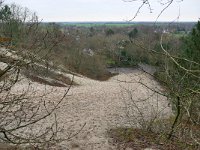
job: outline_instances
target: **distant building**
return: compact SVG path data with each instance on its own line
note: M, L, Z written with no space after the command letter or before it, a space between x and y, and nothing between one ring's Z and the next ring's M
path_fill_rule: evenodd
M87 48L83 49L83 52L88 55L91 56L95 55L94 54L94 51L90 49L85 49Z

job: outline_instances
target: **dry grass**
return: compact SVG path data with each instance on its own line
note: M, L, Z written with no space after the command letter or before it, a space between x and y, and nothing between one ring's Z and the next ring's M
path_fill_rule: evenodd
M66 85L56 82L51 82L45 79L38 76L35 76L31 75L27 77L30 79L32 80L30 81L41 83L39 84L44 84L52 86L62 87L66 87Z
M101 81L106 81L115 76L119 74L117 73L112 73L108 71L103 72L105 73L97 74L90 75L87 73L83 72L79 72L80 74L85 76L91 79Z
M36 82L42 84L50 85L51 86L62 87L66 87L71 84L73 85L77 85L76 83L71 81L69 78L62 75L56 76L51 81L46 79L45 78L33 75L29 75L27 76L31 81Z
M94 79L101 81L106 81L110 79L110 78L115 76L119 74L117 73L113 73L107 72L103 75L100 76L96 75L98 76Z
M110 141L115 145L116 145L119 150L128 148L132 148L134 150L142 150L146 148L149 148L163 150L181 150L185 149L190 150L198 150L200 147L190 138L189 133L188 123L183 122L179 124L179 128L177 128L176 133L171 139L167 139L173 118L169 118L171 119L160 120L154 124L155 131L147 131L142 129L134 128L120 128L110 129L108 132L109 137L113 140ZM196 134L200 132L199 127L195 126L194 127L193 129ZM183 127L184 125L184 131L183 129L182 131Z

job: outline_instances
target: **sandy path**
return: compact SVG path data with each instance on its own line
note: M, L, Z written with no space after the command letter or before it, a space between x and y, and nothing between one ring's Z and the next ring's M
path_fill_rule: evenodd
M106 134L106 131L111 128L129 126L140 126L139 122L144 125L142 121L142 117L147 120L156 115L160 117L168 117L171 113L171 109L168 105L168 102L166 98L154 92L142 85L137 82L139 81L154 89L161 91L163 90L157 82L153 80L150 76L138 70L124 69L118 69L119 75L116 76L107 81L103 82L95 81L87 78L81 77L75 77L75 81L81 85L77 86L71 88L66 98L59 107L61 108L56 111L57 115L58 121L66 130L62 133L66 136L71 133L74 133L81 129L81 128L85 123L84 127L78 135L71 140L63 142L62 145L63 149L90 150L101 150L116 149L110 145L109 140ZM58 95L62 94L64 88L57 88L58 92L54 93L49 97L54 101L56 101ZM34 87L40 90L44 87L42 85L33 82ZM19 86L17 88L19 91Z

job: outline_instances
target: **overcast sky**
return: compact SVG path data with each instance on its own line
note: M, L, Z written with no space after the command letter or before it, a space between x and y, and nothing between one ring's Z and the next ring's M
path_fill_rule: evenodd
M134 16L138 9L141 4L142 0L139 0L135 2L123 2L123 0L5 0L5 3L13 3L13 2L22 6L27 7L31 10L37 12L38 16L45 21L49 21L53 22L60 21L119 21L130 20ZM200 0L174 0L174 2L160 17L157 21L174 21L179 15L179 21L197 21L200 16ZM160 0L149 0L150 2L152 1L151 6L153 10L153 13L149 13L149 10L147 6L143 7L138 15L133 21L155 21L160 11L161 11L163 7L158 1ZM166 1L168 0L161 0ZM179 12L180 9L180 14Z

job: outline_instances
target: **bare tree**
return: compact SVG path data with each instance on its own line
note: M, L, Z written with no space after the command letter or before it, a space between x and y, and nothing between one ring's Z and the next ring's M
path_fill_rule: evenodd
M128 21L133 21L139 14L142 8L146 6L147 6L150 13L152 13L154 9L152 7L152 3L153 3L156 1L150 0L141 0L140 5L137 10L133 17ZM157 1L157 3L159 3L162 8L160 12L157 16L156 21L157 23L157 21L165 11L166 10L170 7L170 5L176 1L173 0L161 0ZM140 0L122 0L125 2L135 2ZM183 0L179 1L177 2L182 2Z
M50 67L48 60L50 57L50 53L55 46L58 45L64 36L59 32L50 33L46 27L41 25L35 13L31 13L28 9L15 5L7 6L1 0L0 7L0 38L4 40L1 41L0 54L0 63L1 67L0 74L0 140L5 142L19 145L22 144L39 145L47 148L50 144L55 143L71 138L71 136L61 140L57 135L62 131L58 124L55 111L59 107L60 103L64 100L73 82L73 79L68 87L63 92L59 99L55 101L49 100L49 96L53 93L58 91L51 88L47 88L45 85L42 91L34 88L30 82L26 81L27 82L26 86L21 89L16 88L24 79L24 72L36 71L39 73L48 71ZM47 117L51 118L51 123L44 123Z
M164 78L157 75L150 74L160 82L160 83L168 89L165 93L161 93L157 90L154 89L143 83L140 83L156 93L163 94L168 97L172 106L174 110L174 115L175 113L174 119L168 132L168 140L178 136L179 135L183 136L184 139L188 139L189 136L193 141L192 145L199 145L200 141L199 132L195 129L200 125L199 118L199 99L200 65L198 59L196 59L199 55L199 43L197 39L195 42L195 38L198 39L199 30L199 22L194 28L192 32L193 36L196 32L196 35L192 37L187 36L187 38L192 38L189 40L194 40L193 42L196 46L190 46L189 48L192 52L190 58L181 54L185 50L178 51L178 49L176 54L171 53L170 49L165 47L164 44L165 38L169 36L165 32L161 33L159 44L162 51L157 51L156 49L150 48L146 46L141 41L136 39L133 44L139 47L149 53L161 58L163 63L160 67L164 73ZM136 12L134 16L130 21L133 21L139 14L141 9L146 5L148 6L150 12L154 11L151 6L152 1L148 0L142 0L140 6ZM156 21L157 21L165 10L170 7L170 5L175 2L172 0L158 1L164 7L157 16ZM139 113L140 111L134 101L134 109L136 108ZM123 0L126 2L134 2L138 0L133 0L127 1ZM130 96L130 97L131 100L134 97Z

